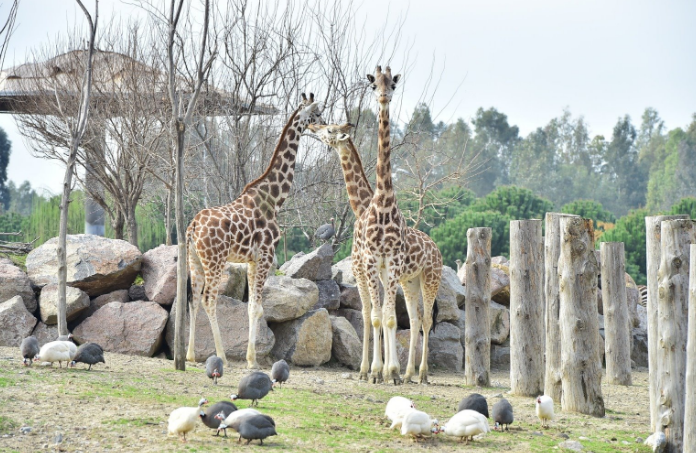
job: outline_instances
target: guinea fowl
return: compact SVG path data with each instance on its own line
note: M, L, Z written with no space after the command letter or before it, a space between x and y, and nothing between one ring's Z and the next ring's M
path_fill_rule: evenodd
M403 419L407 413L415 409L413 401L400 396L395 396L388 401L385 412L385 416L389 418L392 423L389 429L393 429L395 428L400 429L402 424Z
M469 439L473 440L473 436L491 431L486 417L478 411L466 409L454 415L439 431L451 436L458 437L468 443Z
M278 383L282 388L282 384L288 380L290 371L289 366L285 360L281 358L281 360L274 363L272 367L271 374L273 383Z
M211 355L206 361L206 375L211 379L212 379L214 384L217 385L217 379L223 376L223 360L215 355Z
M227 436L227 429L231 429L237 432L237 429L242 418L247 417L253 415L257 415L261 414L258 410L251 408L245 408L233 412L226 417L225 418L224 413L221 412L216 415L215 414L215 418L220 421L217 431L223 430L226 438Z
M401 435L410 435L415 439L422 438L438 431L438 423L436 419L432 419L427 413L415 409L411 409L403 418L401 426Z
M543 427L548 428L548 421L553 419L554 415L554 401L550 396L544 395L537 397L536 402L536 414L541 421Z
M315 237L320 239L324 241L327 241L333 237L335 233L335 229L334 218L330 218L330 223L321 225L322 226L318 227L315 233Z
M203 412L201 407L209 402L206 398L201 398L198 403L198 407L183 407L176 409L170 414L168 422L168 434L184 435L182 441L186 443L186 434L194 429L196 421Z
M47 343L41 347L39 353L34 360L42 362L49 362L52 364L55 362L59 362L59 367L62 367L62 361L68 362L72 360L77 350L76 344L66 341L55 341Z
M277 434L275 427L275 423L273 419L266 415L261 414L257 415L252 415L248 417L243 417L240 422L237 430L241 439L242 438L246 440L248 445L253 440L259 440L261 445L263 445L263 439Z
M513 414L513 409L511 404L507 399L503 398L492 406L492 416L495 423L496 431L499 425L503 431L503 427L507 431L509 425L513 423L514 419Z
M481 395L477 393L472 393L465 398L460 401L458 408L458 412L468 409L476 411L483 415L487 418L489 418L489 414L487 402L485 398Z
M218 436L219 432L219 427L222 421L232 413L237 411L237 407L233 403L225 401L220 401L208 407L206 411L200 413L199 415L203 424L212 429L216 430L215 436ZM220 418L216 417L220 414Z
M266 396L268 392L273 390L273 384L269 376L262 372L257 371L243 377L238 386L238 393L231 395L232 402L238 399L248 399L252 400L251 406L255 405L258 406L258 400Z
M32 335L23 339L20 348L23 358L23 364L26 366L31 366L33 361L34 357L38 355L40 350L38 341L35 336Z
M76 363L84 363L89 365L88 370L91 370L91 366L97 363L105 363L102 347L95 343L86 343L79 346L70 364L70 367L75 367Z

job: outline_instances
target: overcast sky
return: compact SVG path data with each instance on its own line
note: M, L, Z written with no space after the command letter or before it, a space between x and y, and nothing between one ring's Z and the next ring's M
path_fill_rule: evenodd
M494 107L507 115L510 123L519 126L523 135L547 123L568 107L575 116L584 116L592 135L601 134L609 137L618 117L628 113L638 127L642 112L648 106L656 108L669 128L687 126L696 110L696 60L694 50L696 39L696 0L651 1L637 0L450 0L404 1L371 0L357 3L361 13L368 15L367 24L380 25L387 14L406 16L402 35L413 43L409 59L413 65L408 73L399 69L401 55L392 62L393 72L403 72L405 117L419 98L433 60L441 81L432 105L438 120L448 122L460 117L470 120L479 107ZM74 2L67 0L23 0L18 14L17 29L11 40L5 66L10 67L23 62L29 50L40 47L68 29L70 23L84 18L76 13ZM0 127L5 129L14 145L7 176L17 184L28 179L34 187L59 192L63 174L61 166L31 157L10 115L0 115ZM114 10L123 15L131 14L134 7L113 1L101 1L100 20L107 20ZM8 0L0 8L0 19L7 16ZM367 72L372 72L377 62L365 62Z

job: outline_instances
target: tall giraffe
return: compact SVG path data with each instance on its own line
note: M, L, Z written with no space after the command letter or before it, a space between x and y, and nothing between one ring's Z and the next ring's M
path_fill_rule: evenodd
M277 212L289 195L294 175L295 161L301 135L309 124L322 123L320 108L311 93L308 100L303 92L301 104L291 115L280 136L268 167L261 176L247 185L237 199L227 205L201 210L194 218L187 229L189 271L193 295L190 308L190 328L187 360L194 361L195 325L197 312L201 302L210 320L217 356L227 361L216 317L216 308L219 284L223 268L226 262L248 263L247 275L249 287L248 315L249 319L249 339L247 353L248 369L258 369L255 345L259 320L263 314L261 295L263 287L274 261L275 249L280 238L280 231L276 218Z
M424 308L423 318L431 321L424 324L423 353L420 367L419 383L427 383L428 336L431 324L434 329L437 316L437 306L435 300L441 280L443 262L441 254L437 246L428 235L414 228L405 227L405 248L404 271L399 281L403 289L410 322L410 338L408 362L404 380L408 382L415 373L415 350L420 324L418 313L419 290L423 294ZM353 126L348 123L341 125L311 125L307 128L316 133L322 141L336 150L339 156L351 208L358 220L368 207L373 196L373 191L365 174L360 156L349 134ZM364 327L363 350L363 357L361 365L361 375L366 378L369 364L370 314L371 304L368 291L365 287L361 292L361 296ZM353 243L353 256L358 254Z

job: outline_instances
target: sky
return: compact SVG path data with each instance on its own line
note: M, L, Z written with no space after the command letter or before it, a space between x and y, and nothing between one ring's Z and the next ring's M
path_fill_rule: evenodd
M630 0L438 0L418 1L356 0L358 15L364 14L367 28L380 26L386 18L404 17L403 38L411 43L407 57L399 54L391 63L394 73L402 72L404 110L399 119L407 119L410 110L420 98L434 62L435 77L439 82L431 107L437 121L451 122L460 117L470 121L479 107L494 107L507 115L510 123L518 126L523 136L561 115L566 107L575 116L583 116L593 136L599 134L609 137L618 118L628 113L637 127L645 107L656 108L668 129L687 126L696 110L696 60L692 46L696 41L696 2L689 0L650 1ZM83 19L70 0L22 0L17 20L17 28L10 41L5 67L23 63L31 49L39 48ZM62 165L32 157L9 114L0 114L0 124L14 144L7 176L18 184L28 179L33 187L59 194L63 177ZM100 20L107 20L112 14L133 15L135 7L115 1L100 2ZM9 0L0 5L0 20L7 15ZM365 62L367 72L372 72L377 62ZM407 60L409 73L398 69Z

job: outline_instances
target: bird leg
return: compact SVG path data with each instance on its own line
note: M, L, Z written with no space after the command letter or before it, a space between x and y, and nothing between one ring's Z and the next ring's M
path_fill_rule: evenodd
M249 445L251 441L251 439L247 439L246 445Z
M89 364L88 372L89 371L91 371L91 368L92 364Z
M260 439L260 445L263 445L263 439Z

